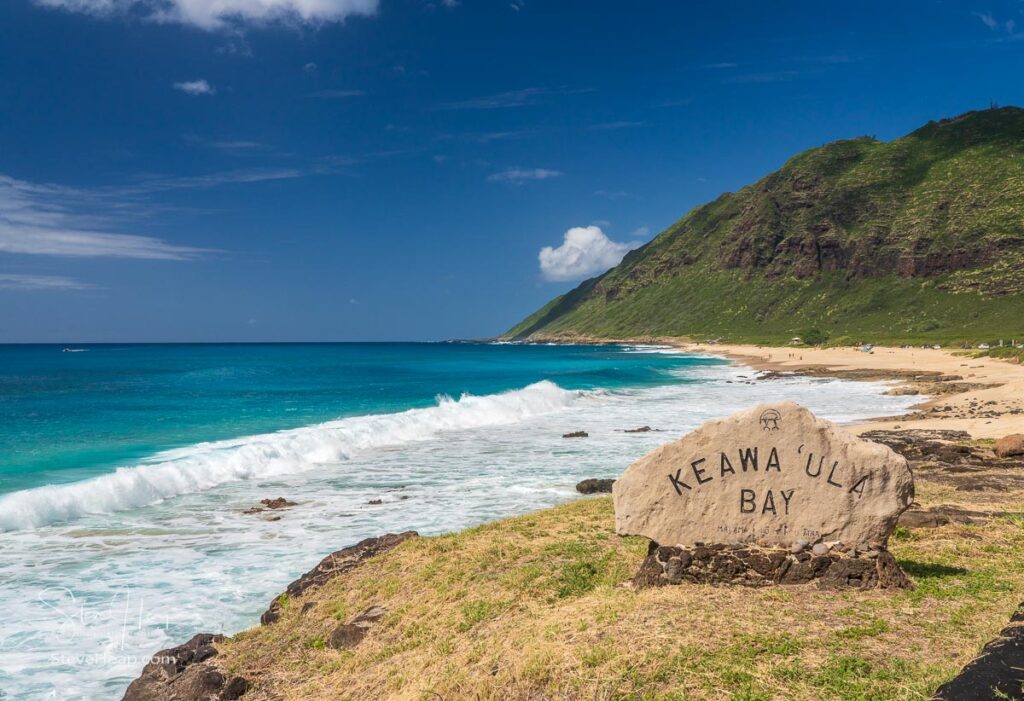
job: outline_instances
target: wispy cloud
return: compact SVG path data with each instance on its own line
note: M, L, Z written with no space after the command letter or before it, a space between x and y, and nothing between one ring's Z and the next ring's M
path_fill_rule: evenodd
M209 146L216 149L226 151L249 151L262 149L263 145L258 142L239 140L227 140L225 141L214 141L208 142Z
M0 290L41 291L70 291L96 289L94 285L71 278L61 276L16 274L0 274Z
M310 93L309 96L324 99L338 99L362 96L366 94L364 90L350 89L322 89Z
M531 87L518 90L504 92L458 101L439 104L434 108L440 110L484 110L520 107L535 104L545 98L556 96L589 93L594 89L584 88L547 88Z
M0 175L0 252L20 254L83 257L107 257L176 260L193 259L208 251L204 249L177 245L152 237L100 230L111 223L111 214L96 214L97 210L109 210L101 199L87 192L55 185L40 185Z
M183 142L215 150L230 155L254 155L263 153L268 149L267 145L256 141L240 139L211 139L191 133L182 134Z
M636 121L614 121L602 123L594 124L588 128L595 130L612 130L645 126L646 122Z
M800 75L799 71L787 70L783 71L766 72L739 75L729 78L724 82L739 84L787 82L796 79Z
M559 177L564 174L560 171L542 168L525 169L523 168L510 168L503 171L488 176L487 180L493 182L499 182L517 185L521 184L527 181L538 180L544 180Z
M437 135L437 140L442 142L457 141L462 141L472 143L484 144L493 142L523 138L537 134L539 130L529 129L523 129L519 130L500 130L485 132L446 133Z
M598 225L568 229L564 235L562 244L557 247L543 247L538 254L541 274L546 280L559 282L579 280L607 270L617 265L628 252L640 245L640 241L624 242L616 242L609 239Z
M978 18L983 24L991 30L995 30L999 25L991 12L985 13L973 12L972 14Z
M266 25L271 23L316 26L328 23L342 22L350 16L370 16L377 12L379 0L215 0L82 0L34 0L40 6L102 17L124 16L162 23L176 23L194 26L209 31L231 30L246 25Z
M990 12L983 13L977 12L971 14L976 17L991 31L1005 34L1009 40L1024 38L1024 34L1017 32L1017 24L1015 20L1011 19L1004 21L998 19Z
M719 70L735 68L739 65L734 62L719 62L715 63L705 64L703 67L707 69L715 70Z

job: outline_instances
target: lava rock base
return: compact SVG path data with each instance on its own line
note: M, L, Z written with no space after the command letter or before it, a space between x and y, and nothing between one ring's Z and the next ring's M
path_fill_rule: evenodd
M774 585L794 585L815 582L821 588L833 589L844 588L868 589L881 588L909 589L914 586L893 557L886 549L858 550L817 544L813 550L796 547L788 549L753 545L700 544L692 547L662 546L652 542L647 556L631 583L636 587L641 588L689 583L759 587Z

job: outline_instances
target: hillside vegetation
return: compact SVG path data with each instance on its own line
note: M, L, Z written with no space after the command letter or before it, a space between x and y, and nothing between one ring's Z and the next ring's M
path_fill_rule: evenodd
M803 152L757 183L698 207L644 246L628 254L618 266L555 299L506 333L508 338L589 336L596 337L675 336L776 343L817 328L833 341L985 341L1024 336L1024 109L1009 107L970 113L930 124L889 143L866 137L840 141Z

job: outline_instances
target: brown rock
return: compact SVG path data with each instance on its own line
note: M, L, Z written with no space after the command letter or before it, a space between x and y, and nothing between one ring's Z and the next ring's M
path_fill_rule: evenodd
M658 448L631 465L613 486L617 531L623 535L643 535L656 542L685 545L726 541L754 542L760 539L786 547L797 540L841 542L853 546L875 542L884 544L913 497L913 478L904 458L882 444L860 439L829 422L817 418L792 401L755 407L722 420L709 422L683 438Z
M326 646L332 649L347 649L357 646L367 634L369 628L387 613L387 609L375 605L365 610L350 622L337 626L331 633L326 642Z
M589 436L588 432L580 430L582 431L577 431L563 434L562 438L585 438Z
M267 509L278 509L290 507L296 505L296 502L290 501L282 497L278 497L273 499L262 499L261 502Z
M1002 458L1018 456L1024 455L1024 434L1012 434L999 439L996 443L993 449L996 456Z
M347 649L352 648L359 644L365 636L367 632L367 627L351 624L341 624L334 629L329 636L326 642L327 647L333 649Z
M626 433L643 433L650 432L653 430L650 426L646 426L646 425L641 427L632 429L627 429L623 431Z

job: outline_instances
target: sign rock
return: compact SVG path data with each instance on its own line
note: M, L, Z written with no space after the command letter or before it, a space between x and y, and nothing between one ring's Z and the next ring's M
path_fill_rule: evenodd
M661 446L631 465L613 486L617 531L623 535L643 535L662 545L691 545L699 543L755 543L786 546L796 543L842 542L845 546L884 546L901 513L909 507L914 497L913 478L905 459L886 446L859 438L832 423L815 417L810 411L790 401L763 405L705 424L680 440Z

